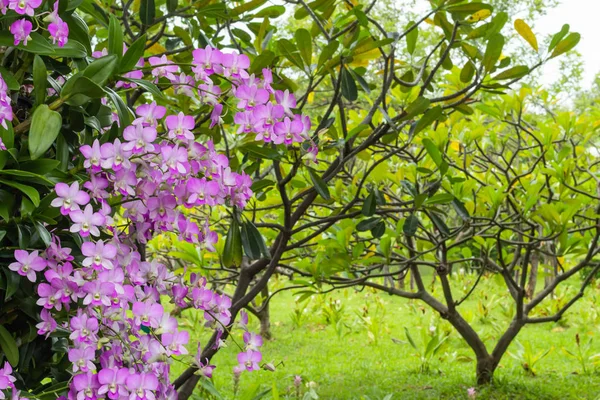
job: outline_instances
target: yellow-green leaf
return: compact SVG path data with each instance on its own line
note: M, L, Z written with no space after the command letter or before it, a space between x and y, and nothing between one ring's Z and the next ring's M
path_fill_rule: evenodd
M528 24L524 20L520 19L516 19L514 23L514 27L522 38L525 39L536 52L538 51L538 44L537 39L535 35Z

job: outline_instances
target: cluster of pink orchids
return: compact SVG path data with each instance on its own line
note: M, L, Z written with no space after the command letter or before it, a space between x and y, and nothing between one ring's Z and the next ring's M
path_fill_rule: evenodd
M53 6L53 10L40 13L36 13L44 0L0 0L0 11L4 16L11 11L15 13L26 17L18 19L11 24L10 31L14 38L14 45L17 46L22 42L25 47L31 38L30 34L33 30L33 24L30 19L35 16L40 17L45 16L44 19L49 23L47 28L53 43L62 48L68 41L69 28L68 24L61 19L58 14L59 3L57 0Z
M70 220L69 231L81 237L81 250L62 246L59 236L67 232L53 231L51 244L44 252L16 250L9 268L33 282L37 282L38 304L43 307L37 328L40 335L49 335L58 329L71 331L68 354L73 374L68 393L68 400L92 400L100 398L139 400L170 399L178 396L168 377L172 357L188 354L189 333L179 328L177 320L162 306L167 299L177 307L202 309L207 327L217 331L218 336L232 327L231 298L207 287L207 279L195 274L176 274L158 260L146 261L139 248L155 235L165 231L176 232L181 239L213 252L218 235L211 228L207 217L192 217L184 209L224 205L243 208L252 194L250 176L231 171L228 158L215 150L212 142L198 143L193 132L198 125L194 117L181 113L168 115L165 107L152 102L137 107L135 120L123 130L123 136L111 142L98 140L80 147L88 177L82 181L55 184L56 197L51 204ZM176 90L198 96L198 102L212 106L211 127L223 123L221 116L225 106L234 111L237 133L254 132L257 140L282 145L309 141L307 158L316 159L316 146L309 137L310 119L292 112L297 103L292 93L272 89L272 72L264 68L262 79L248 73L249 58L235 53L228 54L208 47L194 51L194 76L187 76L165 56L149 58L154 79L165 77L171 81ZM247 331L247 315L242 311L239 326L243 331L244 346L240 350L235 374L260 369L262 337ZM211 377L214 367L203 357L199 344L193 362L204 376ZM40 2L24 0L25 8L15 8L11 0L7 7L28 14ZM213 74L221 75L230 88L223 90L210 79ZM129 78L143 78L142 71L130 71ZM116 86L125 87L132 82L119 82ZM10 377L9 365L2 370ZM214 346L225 345L220 338Z

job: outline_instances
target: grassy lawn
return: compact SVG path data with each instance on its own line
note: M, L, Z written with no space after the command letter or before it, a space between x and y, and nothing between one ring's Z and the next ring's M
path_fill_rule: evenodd
M280 364L275 372L261 371L242 374L239 393L234 397L232 368L237 364L236 355L239 350L232 342L215 357L214 385L225 398L253 399L258 392L275 387L278 395L269 394L265 398L294 398L293 376L301 375L304 394L307 382L312 382L319 397L327 399L410 399L467 399L467 388L474 386L475 365L471 351L447 322L442 320L421 303L397 298L365 289L361 292L345 290L314 297L298 305L290 292L284 292L271 301L271 315L273 339L263 346L263 361ZM599 352L597 303L592 289L586 298L576 305L562 322L526 327L518 337L518 341L529 350L530 360L518 356L519 348L514 342L509 350L518 360L508 355L503 358L492 386L476 388L478 399L600 399L600 376L596 373L593 356ZM492 280L487 280L460 309L467 321L472 322L491 348L506 325L512 311L510 304ZM448 338L434 357L424 363L407 340L405 326L420 351L434 334ZM549 312L576 289L567 288L565 292L558 291L555 301L541 305ZM567 355L566 350L577 355L576 333L580 336L583 362ZM522 363L533 364L533 359L549 350L549 354L533 365L534 375L526 372ZM185 367L176 362L173 367L174 376ZM187 311L189 323L193 320L192 311ZM206 398L205 394L199 391L198 398ZM461 284L466 284L471 278L467 276ZM258 321L252 320L256 330ZM235 337L241 341L239 331ZM591 346L585 348L591 338Z

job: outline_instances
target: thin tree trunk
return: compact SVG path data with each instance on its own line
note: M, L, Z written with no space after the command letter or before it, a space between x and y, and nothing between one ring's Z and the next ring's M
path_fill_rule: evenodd
M531 266L530 275L527 288L526 293L527 298L531 299L535 293L537 282L538 270L539 260L539 256L537 252L534 252L531 257Z
M268 302L265 304L269 296L269 292L268 285L266 285L261 292L262 301L264 306L265 307L261 306L261 310L258 314L259 319L260 323L260 334L263 338L268 340L272 338L270 319L270 315L269 304Z

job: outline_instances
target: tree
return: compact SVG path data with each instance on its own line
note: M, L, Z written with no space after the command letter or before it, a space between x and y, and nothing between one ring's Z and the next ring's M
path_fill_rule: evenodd
M5 292L2 350L19 377L16 386L37 398L64 392L88 394L117 379L119 389L143 393L156 391L159 397L190 397L199 380L211 378L211 359L232 332L237 318L265 289L274 272L308 274L287 264L289 260L312 250L323 234L362 215L379 217L359 223L361 229L381 238L392 220L405 211L413 213L406 229L420 229L420 205L403 192L390 203L391 188L370 179L401 158L423 163L425 147L442 177L457 167L445 160L441 137L431 144L421 139L453 118L456 112L471 114L475 95L496 96L543 63L547 57L531 66L512 66L510 58L501 58L505 38L499 33L507 21L506 13L493 14L491 6L477 2L432 1L432 10L399 32L388 32L370 16L375 3L296 2L294 18L312 21L289 38L277 37L277 29L270 21L285 14L285 7L259 0L232 4L215 1L167 1L128 2L108 9L90 1L38 5L11 2L4 25L3 105L12 112L3 115L2 188L3 258L20 275L8 273L2 287ZM188 340L159 302L158 294L165 295L179 308L195 307L203 312L213 334L192 360L182 357ZM348 249L328 239L328 251L316 254L316 264L309 270L317 285L335 278L352 264ZM245 331L237 371L260 368L259 338ZM175 233L180 241L165 252L145 244L164 231ZM557 35L552 57L565 53L577 43L577 34ZM167 362L174 357L190 362L190 368L170 384ZM52 13L49 34L31 33L31 17L40 25L45 11ZM416 51L419 34L430 34L435 40ZM452 198L460 214L467 210L462 192ZM36 301L45 307L37 329L51 340L32 335L39 320ZM532 33L521 26L519 32L537 50ZM345 280L346 285L365 285L365 276ZM30 277L32 265L53 273ZM32 83L34 92L16 95L21 88ZM57 327L57 322L69 324L74 333ZM27 340L18 345L14 338L28 333ZM219 247L218 263L208 250ZM355 172L363 166L366 172L361 179ZM350 229L339 237L356 237ZM216 244L217 232L225 239ZM119 270L123 278L110 275Z

